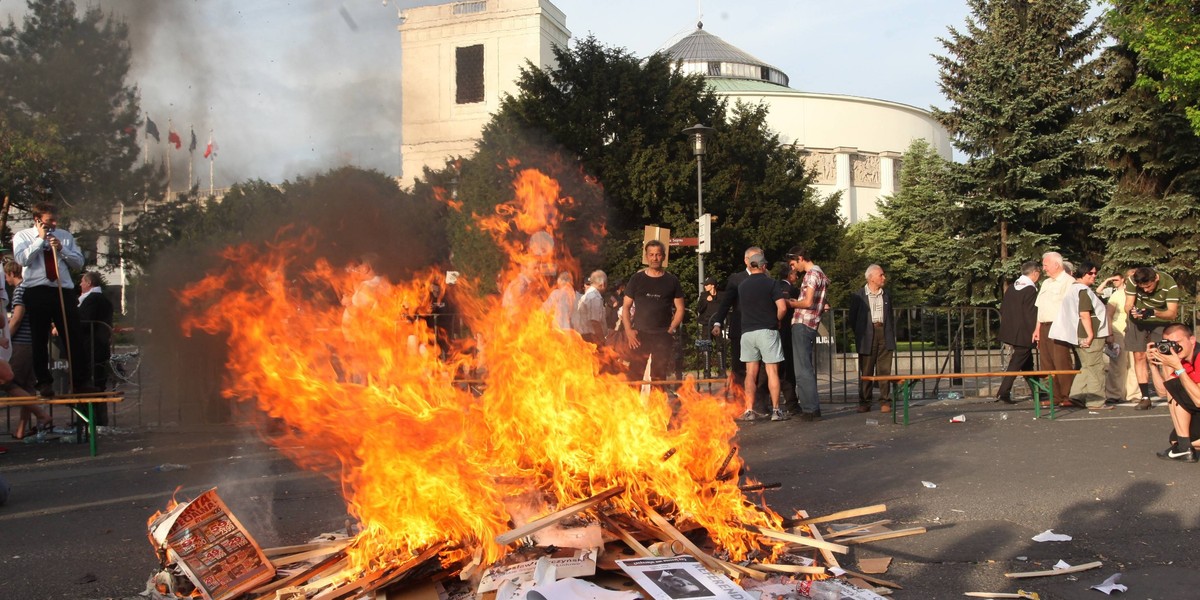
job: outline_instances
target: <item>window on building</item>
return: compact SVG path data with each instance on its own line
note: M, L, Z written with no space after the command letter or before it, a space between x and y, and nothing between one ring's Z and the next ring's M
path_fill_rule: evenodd
M708 62L708 76L721 76L721 62Z
M770 75L771 75L769 67L763 66L760 72L760 79L770 81L771 79Z
M484 98L484 45L474 45L472 46L456 48L456 104L466 104L482 102Z

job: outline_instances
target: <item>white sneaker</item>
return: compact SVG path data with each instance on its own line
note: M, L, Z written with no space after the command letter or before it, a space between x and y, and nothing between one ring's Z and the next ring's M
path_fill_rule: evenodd
M737 421L748 422L757 420L760 416L752 410L747 410L740 415L740 416L736 418Z

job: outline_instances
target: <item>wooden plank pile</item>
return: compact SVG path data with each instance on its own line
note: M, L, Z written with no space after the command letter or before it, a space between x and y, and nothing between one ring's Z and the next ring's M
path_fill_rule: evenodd
M777 531L746 525L746 532L761 542L761 550L748 560L734 562L719 548L714 548L707 531L683 519L673 521L659 513L664 507L654 507L638 501L635 511L619 511L609 501L625 493L620 485L526 523L496 537L497 544L514 546L512 555L499 562L509 564L560 549L535 545L534 538L545 530L569 526L598 529L602 547L594 550L595 564L587 577L608 582L621 578L631 589L637 589L613 561L620 559L690 554L708 570L748 584L842 576L861 586L901 589L900 584L867 574L850 571L840 565L838 555L845 555L851 546L923 533L924 527L886 530L887 519L861 525L835 523L886 511L883 504L814 517L800 511ZM489 570L508 567L479 565L479 554L444 565L445 551L452 549L449 542L432 545L402 562L366 572L354 572L346 552L354 540L345 538L263 550L279 573L276 579L239 597L256 600L339 600L357 598L391 598L399 590L440 582L466 590L463 599L495 600L497 591L480 592L477 583Z

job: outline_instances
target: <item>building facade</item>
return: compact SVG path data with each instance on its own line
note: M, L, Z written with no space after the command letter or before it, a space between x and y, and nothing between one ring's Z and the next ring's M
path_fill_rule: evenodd
M566 45L570 38L565 15L548 0L471 0L404 10L402 14L402 183L410 186L424 167L441 168L455 156L472 154L483 127L498 108L501 98L516 91L515 81L527 60L544 68L554 66L553 47ZM765 104L769 126L815 170L817 191L826 196L840 192L842 216L851 224L875 214L879 200L898 191L902 154L915 139L925 139L943 158L952 159L951 137L928 111L891 101L843 95L805 92L791 89L788 75L704 30L702 24L665 50L685 73L703 74L714 92L731 103Z
M544 69L554 65L554 46L566 47L570 38L562 11L547 0L470 0L403 10L401 14L402 122L401 140L402 184L410 186L425 166L437 169L445 166L447 159L473 154L482 129L496 111L504 94L514 94L520 70L528 61Z

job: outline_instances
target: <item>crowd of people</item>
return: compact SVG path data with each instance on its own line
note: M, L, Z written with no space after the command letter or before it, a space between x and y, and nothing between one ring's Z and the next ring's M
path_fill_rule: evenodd
M1087 260L1073 265L1056 252L1046 252L1040 265L1033 261L1022 264L1020 276L1007 289L1002 300L1000 338L1012 351L1006 370L1014 372L1033 370L1033 349L1037 348L1041 370L1078 370L1078 374L1055 375L1050 401L1064 407L1075 406L1101 411L1132 401L1136 410L1150 410L1164 398L1172 419L1171 446L1157 455L1163 459L1198 462L1192 441L1200 437L1200 423L1193 427L1191 416L1200 410L1200 389L1194 384L1200 377L1192 368L1197 352L1192 327L1179 322L1182 293L1172 276L1146 265L1115 273L1098 282L1099 268ZM1011 389L1015 376L1004 377L995 399L1012 404Z
M51 365L50 344L52 337L68 361L69 394L92 394L105 390L114 311L112 303L103 294L102 279L97 272L83 272L78 289L69 271L83 269L84 256L73 235L58 226L58 211L54 204L42 202L31 209L33 225L13 234L13 256L4 260L5 286L0 286L0 299L6 308L0 312L0 387L7 396L27 396L54 397L56 393ZM17 440L54 428L49 413L39 406L32 404L21 408L17 426L12 435ZM108 425L107 403L94 405L96 425ZM12 287L11 297L6 288Z
M1163 400L1172 419L1169 448L1157 454L1161 459L1197 462L1200 455L1200 408L1200 369L1194 366L1200 352L1191 327L1180 321L1181 290L1170 275L1148 266L1127 269L1100 280L1098 267L1087 260L1073 265L1056 252L1046 252L1040 263L1028 261L1003 294L999 338L1009 356L1006 372L1034 371L1035 348L1042 371L1079 371L1055 376L1049 402L1100 411L1129 401L1136 410L1151 410ZM822 419L813 354L823 314L831 308L827 302L830 280L804 247L792 247L772 279L763 248L750 246L743 255L745 269L729 276L722 292L712 278L706 280L697 308L703 338L727 336L734 348L730 380L744 397L740 421L786 420L794 416L809 422ZM859 365L858 413L873 410L877 386L879 411L891 412L889 387L864 380L865 376L890 376L896 348L896 324L884 268L872 263L864 273L864 284L850 294L849 315ZM676 278L662 269L663 244L651 240L645 249L649 267L632 278L623 298L621 325L628 333L631 348L651 357L651 364L671 364L669 341L683 320L682 291ZM996 402L1015 403L1011 389L1017 375L1003 377L995 393ZM644 372L645 360L633 362L629 377L665 379L665 367Z

